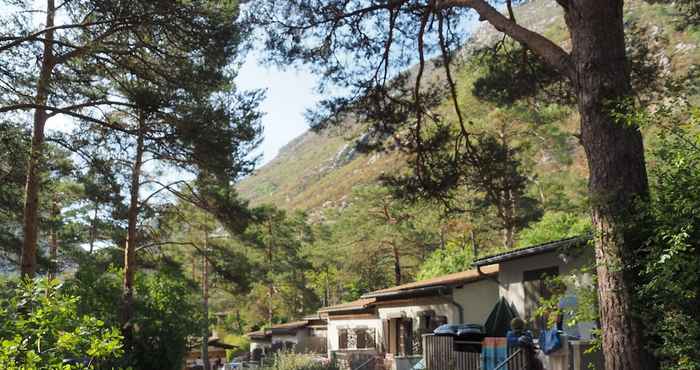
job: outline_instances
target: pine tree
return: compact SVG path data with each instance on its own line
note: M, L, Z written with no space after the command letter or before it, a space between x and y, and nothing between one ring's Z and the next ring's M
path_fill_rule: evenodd
M458 93L451 70L456 60L455 51L462 46L463 35L457 34L460 24L470 12L527 48L551 68L571 82L581 120L581 143L585 150L590 174L589 189L596 248L603 342L607 370L655 367L645 350L641 323L633 313L633 287L635 270L620 268L642 248L644 230L631 223L635 201L648 199L648 184L642 137L639 128L618 122L618 118L630 109L631 83L626 54L623 0L558 0L571 38L571 52L567 51L551 40L518 24L510 0L506 0L508 14L503 14L486 0L403 0L376 2L329 0L307 0L291 2L266 0L255 2L250 10L251 21L264 27L270 57L285 66L294 62L308 63L324 76L324 86L339 85L348 95L322 101L319 111L309 116L316 127L341 121L345 113L352 112L356 117L374 122L375 132L389 134L407 130L404 140L419 165L435 149L424 142L424 134L436 127L449 125L432 109L442 100L441 91L452 101L456 118L453 123L461 132L461 153L472 151L467 118L460 108ZM425 86L426 55L437 52L438 65L444 73L443 86ZM417 68L405 73L398 73L415 63ZM416 175L421 178L420 166L416 166Z

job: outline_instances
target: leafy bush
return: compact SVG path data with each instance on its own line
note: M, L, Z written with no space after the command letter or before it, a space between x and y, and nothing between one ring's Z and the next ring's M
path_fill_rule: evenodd
M250 338L245 335L225 335L223 338L223 342L232 345L236 347L236 349L226 350L227 360L232 360L236 356L250 352Z
M123 353L121 335L117 328L108 326L102 321L90 315L82 315L78 313L78 297L66 294L57 280L40 279L4 283L0 295L0 369L89 369L96 368L102 362L119 358Z
M520 232L519 237L519 245L523 247L581 235L590 233L592 228L590 217L586 215L585 216L561 212L546 212L540 221L536 222Z
M559 317L563 318L565 326L573 327L580 323L598 322L599 316L597 286L597 280L594 263L592 261L579 269L575 269L565 275L553 276L546 279L545 283L552 294L547 298L541 297L534 315L547 319L547 324L550 328L555 325ZM599 334L601 329L593 329L592 345L588 351L601 350L602 340ZM564 307L559 303L568 295L576 296L576 305ZM580 284L580 276L587 273L591 274L593 280L588 284Z
M662 131L661 144L653 154L653 159L656 164L651 171L652 198L647 207L647 214L653 223L652 235L644 252L645 263L642 267L642 282L639 291L639 301L645 303L644 321L653 325L647 325L648 337L652 339L650 344L665 369L700 369L700 260L700 136L697 131L700 126L700 111L696 111L688 124L669 131Z
M421 266L421 268L417 276L417 280L426 279L442 275L464 271L470 269L474 256L471 248L462 246L454 243L448 243L444 249L439 249L432 252Z
M138 272L136 278L135 312L133 321L134 327L133 347L126 349L125 356L114 365L139 369L180 369L187 351L187 338L201 335L202 314L196 289L179 271L167 268L163 268L156 272ZM80 309L84 312L92 312L106 322L115 325L119 324L118 310L121 293L122 273L120 269L109 268L105 271L92 264L83 264L73 279L66 283L74 294L80 297Z

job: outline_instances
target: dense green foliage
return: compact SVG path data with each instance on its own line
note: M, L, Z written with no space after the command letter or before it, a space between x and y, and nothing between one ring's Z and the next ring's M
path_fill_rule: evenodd
M136 287L138 294L135 304L135 318L134 349L114 363L125 368L143 369L162 368L174 369L180 366L188 349L192 344L188 342L189 338L200 333L202 313L197 296L195 286L184 276L172 267L164 266L157 272L145 272L137 274ZM79 297L78 303L79 311L92 314L111 325L119 325L119 318L115 309L121 296L121 271L113 268L101 269L93 265L84 264L73 279L69 279L66 284L69 291Z
M656 164L652 171L652 200L644 207L654 223L652 236L648 243L642 275L643 282L639 289L640 301L645 302L644 309L645 319L653 323L651 337L656 341L650 344L666 369L696 369L700 367L700 350L698 346L700 335L700 221L700 137L700 113L696 109L683 122L661 132L660 144L654 152L653 160ZM652 116L657 121L665 122L661 116Z
M591 225L590 218L585 215L577 215L561 212L546 212L540 220L523 229L519 235L519 245L523 247L571 237L589 234L591 231Z
M40 279L35 281L29 280L3 282L0 294L0 359L0 367L7 370L58 369L92 369L119 358L123 355L122 338L117 328L98 318L94 313L86 314L81 313L79 296L71 295L55 280Z
M473 249L468 246L462 246L450 242L444 249L439 249L430 254L421 266L421 269L415 279L426 279L438 276L467 270L471 268L474 257Z

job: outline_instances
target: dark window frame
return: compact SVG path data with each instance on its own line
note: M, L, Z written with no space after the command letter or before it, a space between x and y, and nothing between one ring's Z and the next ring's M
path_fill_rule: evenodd
M535 335L539 335L539 331L547 328L546 318L538 317L534 317L534 312L539 305L539 299L547 299L551 297L552 293L546 285L546 279L560 275L559 266L551 266L543 268L523 271L523 277L522 281L523 289L523 300L524 316L526 320L530 321Z

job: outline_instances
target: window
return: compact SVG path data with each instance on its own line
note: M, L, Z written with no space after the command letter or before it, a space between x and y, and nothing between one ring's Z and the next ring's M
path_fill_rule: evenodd
M443 315L439 316L434 316L430 318L429 328L429 332L431 333L438 327L442 325L447 324L447 317Z
M535 313L541 300L550 298L552 294L546 285L547 278L559 275L558 266L541 269L524 271L523 276L524 304L524 314L525 318L531 325L535 335L539 335L539 331L546 329L547 325L546 318L540 317L535 317Z
M360 328L355 330L356 338L356 349L371 349L375 348L375 329Z
M373 328L359 327L361 328L352 328L338 329L339 343L339 350L356 349L373 349L376 347L375 336L375 329Z

